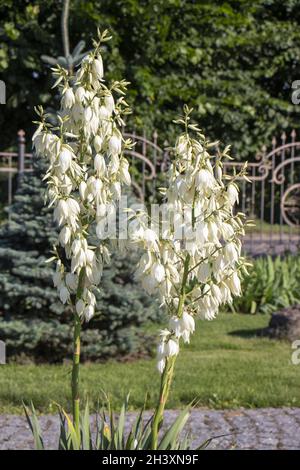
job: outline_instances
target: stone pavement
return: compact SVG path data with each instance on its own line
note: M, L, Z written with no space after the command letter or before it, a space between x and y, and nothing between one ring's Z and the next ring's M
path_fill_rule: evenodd
M185 428L192 434L194 448L209 437L226 435L213 440L209 447L211 449L300 449L300 408L289 408L242 409L234 410L220 410L194 409ZM11 415L0 415L0 450L11 449L28 449L33 448L31 433L24 417ZM46 448L51 449L57 448L58 428L58 420L56 416L46 415L40 418ZM179 412L175 410L167 410L165 419L167 424L173 421ZM134 419L136 413L128 413L130 422ZM149 411L144 415L149 417Z

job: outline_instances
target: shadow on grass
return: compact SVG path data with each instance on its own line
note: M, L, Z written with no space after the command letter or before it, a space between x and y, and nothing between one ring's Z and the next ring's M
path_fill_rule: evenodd
M236 336L248 339L259 337L266 337L267 335L267 328L261 328L257 329L251 329L239 330L235 330L227 333L231 336Z

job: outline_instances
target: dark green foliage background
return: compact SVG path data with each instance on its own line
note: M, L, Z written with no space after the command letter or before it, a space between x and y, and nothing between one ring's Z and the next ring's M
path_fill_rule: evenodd
M61 304L52 282L53 266L45 263L56 240L56 230L52 220L52 210L45 207L43 199L44 187L42 180L44 169L41 160L35 162L35 173L26 173L23 178L13 204L9 210L9 221L0 227L0 338L6 342L9 358L31 358L39 361L58 362L71 357L72 345L72 311ZM105 268L97 300L97 315L84 329L82 336L82 359L87 360L97 360L109 357L118 357L130 354L149 353L153 344L152 338L141 334L139 327L149 321L158 319L158 307L133 280L133 274L138 254L128 253L123 256L114 256L110 267Z
M134 110L130 125L151 132L155 126L160 132L160 143L173 138L172 121L185 102L195 108L198 119L208 136L233 144L233 154L240 159L251 159L262 144L269 144L272 135L280 135L283 129L299 128L298 107L291 104L291 83L300 77L299 62L300 40L300 0L231 0L225 1L185 0L71 0L70 41L73 48L80 39L85 39L90 47L90 38L95 36L97 26L111 29L113 37L104 55L108 78L126 77L131 83L128 99ZM60 24L61 3L55 0L17 1L0 1L1 29L0 72L7 85L8 104L1 108L0 127L5 130L1 138L1 147L12 145L17 129L23 127L30 135L34 104L52 104L49 92L50 74L40 60L42 53L54 56L62 55Z
M299 107L291 104L291 83L300 78L300 0L225 0L71 0L70 25L70 40L72 48L83 38L89 48L97 27L110 29L114 37L103 51L107 80L125 78L130 81L128 101L134 109L127 126L141 132L145 127L149 135L155 128L159 130L160 146L166 139L171 143L174 138L173 121L185 103L195 108L194 116L211 139L217 138L233 145L233 155L239 159L252 159L262 144L269 144L273 135L279 136L283 130L300 129ZM10 212L10 222L0 228L0 337L6 339L9 354L24 354L41 359L60 361L70 353L70 313L63 310L51 282L52 268L44 263L56 235L51 216L43 206L40 176L26 175ZM57 108L56 98L50 89L52 81L50 71L41 60L43 53L55 57L63 54L60 28L61 2L56 0L0 0L0 77L7 85L7 104L0 107L1 150L14 147L17 129L24 128L29 139L33 131L34 106L40 104ZM83 353L86 360L139 351L142 339L136 327L157 315L157 309L132 281L134 256L115 258L112 268L105 271L98 307L101 313L83 334Z

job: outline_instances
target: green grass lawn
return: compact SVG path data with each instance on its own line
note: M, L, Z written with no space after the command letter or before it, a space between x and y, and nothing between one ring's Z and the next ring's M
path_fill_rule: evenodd
M279 224L271 224L265 221L261 222L260 220L253 220L254 226L247 227L246 230L246 235L261 233L268 235L271 233L276 234L294 234L298 235L299 233L299 226L290 226L286 224L281 225Z
M199 400L198 405L215 408L283 406L300 406L300 366L291 365L291 345L287 342L280 342L257 336L255 331L266 326L269 318L263 315L256 316L233 314L222 314L213 322L197 322L197 333L193 336L191 344L183 348L177 362L175 379L168 405L170 408L181 407L195 398ZM51 366L17 365L0 365L0 413L14 412L22 413L21 402L32 400L39 412L56 412L55 401L68 409L70 365ZM87 394L92 405L96 404L102 390L109 393L115 404L119 405L127 392L131 392L131 408L140 407L143 403L146 391L148 394L147 407L153 407L158 392L159 376L155 369L155 359L150 359L127 363L120 363L113 361L103 364L85 364L81 368L82 395Z

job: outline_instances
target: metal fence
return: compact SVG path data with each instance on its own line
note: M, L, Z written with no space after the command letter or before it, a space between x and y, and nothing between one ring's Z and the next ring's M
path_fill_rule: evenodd
M2 188L2 192L4 192L4 198L2 193L1 202L10 205L12 202L13 194L17 184L17 181L24 172L25 171L30 171L32 168L32 153L26 153L26 144L25 133L23 130L19 130L17 134L17 152L0 152L0 177L3 181L3 175L4 176L6 183L2 181ZM6 191L4 190L6 185Z
M253 254L270 253L281 253L285 251L297 251L300 240L300 141L297 141L296 133L293 129L289 139L284 132L279 141L273 138L270 148L263 147L249 164L248 176L252 182L240 181L240 198L239 209L256 221L256 227L248 231L244 243L245 249ZM134 149L127 152L132 165L132 182L136 193L141 200L153 198L157 189L162 183L169 164L169 153L158 144L158 136L156 132L149 138L145 132L142 137L134 132L124 134L135 142ZM32 154L26 152L25 132L20 129L17 140L18 148L16 152L0 152L0 175L6 175L5 181L7 192L6 203L11 204L19 175L31 170ZM227 172L232 172L234 167L238 171L243 163L228 161L225 168Z

